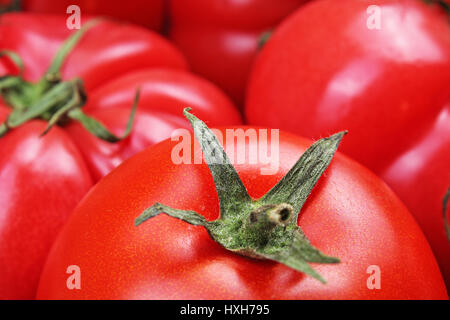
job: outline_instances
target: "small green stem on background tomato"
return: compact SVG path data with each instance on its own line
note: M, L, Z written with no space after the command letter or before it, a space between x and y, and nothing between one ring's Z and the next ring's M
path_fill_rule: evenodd
M450 242L450 229L449 222L447 214L448 203L450 196L450 188L448 188L446 193L443 199L443 210L444 226L446 233L448 241Z
M21 59L16 53L6 50L0 51L0 56L6 56L14 63L19 70L19 75L10 75L0 78L0 92L3 99L12 110L6 121L0 125L0 136L32 119L41 119L49 122L42 135L46 134L54 125L66 123L68 119L78 121L91 133L99 138L109 142L117 142L127 137L131 131L139 97L139 90L137 90L127 126L123 135L119 137L110 132L104 125L84 113L81 109L86 104L86 95L81 78L77 78L66 81L62 81L60 73L61 68L68 55L86 32L99 23L101 19L93 19L86 23L80 30L76 32L66 40L56 54L44 76L36 83L30 83L22 78L24 65Z
M280 182L276 185L260 199L254 200L249 196L245 187L216 137L204 123L189 112L190 108L186 108L184 114L191 123L196 138L199 142L214 181L219 200L220 212L220 218L210 222L196 212L176 209L157 203L144 211L135 221L136 227L151 218L163 213L191 224L204 227L215 241L228 250L253 258L274 260L294 269L312 276L323 283L326 281L307 263L339 263L339 258L326 256L310 244L303 232L297 225L298 214L313 188L331 161L342 139L346 132L341 132L318 141L308 148L289 172L284 176ZM217 158L219 153L222 161L218 163Z
M261 50L270 38L273 32L273 30L269 30L264 32L263 32L260 36L258 40L258 49Z

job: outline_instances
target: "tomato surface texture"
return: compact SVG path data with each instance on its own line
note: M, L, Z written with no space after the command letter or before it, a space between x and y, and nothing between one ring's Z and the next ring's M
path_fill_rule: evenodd
M275 31L257 59L251 76L246 104L246 116L249 123L280 128L314 139L342 130L348 130L351 134L342 144L341 150L368 167L387 182L410 209L425 233L437 257L446 281L450 285L450 243L446 236L442 214L442 200L450 184L450 28L447 14L436 5L426 4L422 1L392 0L360 1L344 0L340 1L318 0L307 4L294 13ZM380 25L376 27L375 13L379 11Z
M142 211L158 201L174 208L198 211L208 220L216 219L219 212L219 203L212 177L206 164L174 164L172 153L178 142L166 140L130 158L99 182L81 202L69 219L51 251L41 278L37 298L42 299L375 299L447 299L446 288L431 249L422 232L406 208L388 187L370 171L340 153L336 155L310 195L300 213L298 223L313 245L328 255L340 257L341 263L328 265L322 264L313 266L327 280L326 284L278 263L244 257L226 250L211 239L205 229L164 215L158 216L138 227L133 224ZM248 152L245 162L234 165L251 198L260 198L288 172L312 141L279 131L279 170L274 175L262 175L260 170L264 165L260 162L250 164ZM369 266L378 266L381 271L381 290L369 290L367 283ZM78 266L80 271L80 289L68 289L67 285L71 272L67 273L68 266ZM258 147L258 140L241 140L236 141L236 148ZM226 129L220 129L224 137Z

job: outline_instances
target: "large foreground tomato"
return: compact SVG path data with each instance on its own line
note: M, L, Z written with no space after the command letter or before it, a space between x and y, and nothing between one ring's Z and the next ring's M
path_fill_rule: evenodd
M39 117L7 132L0 140L0 298L30 299L34 297L41 268L53 239L76 204L94 183L123 160L146 147L169 137L173 130L189 124L178 114L187 105L197 106L205 118L216 124L240 123L240 117L228 98L213 85L185 71L185 62L181 54L166 41L152 32L130 25L121 25L107 21L102 21L88 31L64 61L61 72L63 80L79 77L84 81L88 102L82 109L100 121L115 134L120 135L125 129L136 89L139 85L141 93L133 130L127 138L114 144L101 140L91 134L78 122L61 123L50 130L47 135L40 137L48 123ZM64 18L38 15L11 14L0 17L0 48L14 51L24 59L24 79L35 81L42 77L52 58L69 32L66 28ZM14 79L15 67L7 58L0 60L0 70L10 75L0 80ZM0 101L0 123L4 122L12 110L5 103L17 100ZM64 81L54 85L63 85Z
M169 36L179 48L183 51L194 71L213 81L226 91L238 104L243 104L245 90L248 76L252 62L258 50L258 44L264 32L269 31L296 8L307 0L285 0L276 2L269 0L233 1L229 0L195 0L191 1L177 0L169 1L170 27Z
M86 14L91 15L102 15L142 25L158 31L162 30L163 20L163 16L164 0L136 0L130 1L116 0L112 1L96 0L60 0L56 1L48 0L22 0L21 6L24 11L38 13L66 15L67 8L72 5L77 5L80 9L82 17Z
M166 140L129 159L99 182L81 202L68 221L50 253L40 281L37 299L378 299L447 299L446 289L433 254L423 234L406 208L383 182L362 166L342 155L336 155L325 175L321 177L300 213L298 223L313 245L326 254L341 259L339 264L315 264L314 269L326 280L326 284L279 263L249 258L228 251L212 240L205 229L164 215L156 217L137 227L134 221L144 210L157 202L179 209L196 211L210 221L218 218L220 204L214 185L216 181L220 202L221 218L229 217L222 209L233 210L247 190L252 199L260 198L282 178L312 142L284 132L269 134L267 142L260 128L234 127L235 132L245 129L254 139L238 139L230 150L247 150L245 162L240 162L233 157L237 172L244 185L222 184L230 176L216 173L226 169L222 164L212 168L216 171L214 181L206 164L175 164L174 153L180 142ZM250 160L263 145L267 146L278 145L279 167L275 174L263 175L260 170L268 166L260 157L255 163ZM232 232L220 234L224 241L231 241L246 226L245 222ZM306 179L315 174L318 167L314 164L312 170L301 167L294 172L304 172ZM370 277L374 270L378 270L378 286L374 289ZM199 224L206 223L200 215L190 223ZM207 137L204 141L206 147L214 146ZM194 143L185 137L189 151ZM304 187L305 180L300 179L299 189ZM226 129L220 129L221 134L226 137ZM193 211L182 214L187 218ZM297 218L291 222L297 226Z
M352 133L342 144L342 151L364 164L384 179L402 199L416 218L430 241L448 284L450 284L450 243L446 236L442 214L442 200L450 184L450 31L448 17L436 6L417 0L338 1L318 0L304 6L288 19L273 35L256 61L249 85L246 113L248 122L282 128L314 139L336 131L347 129Z

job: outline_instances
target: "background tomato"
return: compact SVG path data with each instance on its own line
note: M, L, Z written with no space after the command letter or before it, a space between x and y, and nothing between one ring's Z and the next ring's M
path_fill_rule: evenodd
M218 125L241 123L241 119L237 110L228 98L211 83L185 71L153 68L130 73L111 81L93 92L85 109L89 113L104 123L116 134L120 134L125 129L137 85L141 90L139 105L133 131L126 140L113 144L98 139L84 129L80 123L71 123L66 129L83 154L96 180L105 175L125 159L146 147L170 137L174 130L181 128L186 128L190 125L182 115L181 110L187 106L197 107L200 114L206 118L211 124Z
M82 201L69 219L52 250L41 277L38 295L39 299L305 299L447 299L446 290L439 269L427 242L418 226L405 207L382 181L366 169L350 159L338 154L318 183L302 209L298 222L313 245L329 255L339 257L342 263L329 265L323 264L313 266L327 280L326 284L278 263L247 258L226 250L210 238L206 230L164 215L156 217L137 228L133 222L141 212L158 201L174 208L198 211L209 220L217 219L219 210L218 199L210 172L205 164L174 164L171 154L176 142L166 140L132 157L100 181ZM252 198L259 198L280 180L304 152L310 141L280 131L279 139L280 169L275 175L261 175L262 163L250 164L247 151L245 163L234 166ZM381 290L369 290L367 286L367 267L374 264L381 268ZM72 265L80 266L81 290L67 289L67 268ZM258 141L238 140L236 148L258 147Z
M276 30L256 61L250 81L246 106L246 117L250 123L282 128L314 139L346 128L350 133L343 143L341 150L367 166L389 183L413 213L430 241L446 279L450 284L450 244L446 237L442 216L442 200L450 183L450 103L450 30L447 17L437 6L428 5L421 1L391 0L363 1L341 1L319 0L303 6ZM380 29L369 29L366 24L371 13L366 11L371 4L380 7Z
M81 15L99 15L106 16L142 25L157 31L161 31L163 24L163 18L164 0L136 0L130 1L110 0L106 1L102 0L60 0L56 1L48 0L22 0L22 9L27 12L50 14L66 15L67 8L71 5L76 5L80 7Z
M129 24L118 24L111 21L105 20L84 35L82 39L67 58L61 70L63 79L70 79L74 77L82 78L88 94L90 90L116 77L137 69L157 67L166 67L174 69L187 69L187 64L182 54L178 51L166 40L157 34L142 28ZM0 16L1 48L16 52L24 60L25 68L24 76L26 80L36 81L42 77L58 49L71 32L66 26L66 19L62 16L58 16L34 14L13 13ZM24 24L28 28L23 28Z
M268 0L235 1L201 0L186 1L180 0L171 0L169 4L170 28L169 37L182 51L186 56L193 70L197 73L216 83L228 93L238 105L242 105L248 76L252 62L258 50L258 43L263 33L273 28L297 7L306 2L306 0L287 0L275 2Z
M67 134L61 128L55 128L42 140L39 136L47 125L40 121L32 121L0 139L0 260L1 271L0 276L0 299L33 299L36 291L41 269L45 261L48 251L53 242L56 235L71 211L93 184L93 182L82 156ZM7 112L3 112L0 120L4 120Z
M130 25L121 25L108 21L102 21L87 32L67 58L61 71L64 80L77 76L84 80L89 103L82 109L96 117L115 133L120 134L124 131L137 86L141 88L141 97L133 131L129 137L114 145L93 136L78 123L70 123L63 127L54 127L45 137L39 138L47 124L41 120L32 120L0 137L0 258L0 298L21 299L34 298L41 268L53 240L69 214L81 198L95 182L125 159L148 146L169 137L174 129L189 125L179 115L186 105L194 106L213 124L241 123L239 113L227 97L212 84L185 71L186 64L181 54L165 40L156 34L141 28ZM23 58L25 65L24 75L27 80L37 81L44 73L55 53L69 33L65 26L65 18L41 15L19 14L7 14L0 17L0 48L15 51ZM3 72L14 73L11 63L5 57L0 62ZM2 101L0 107L0 122L4 122L10 111Z

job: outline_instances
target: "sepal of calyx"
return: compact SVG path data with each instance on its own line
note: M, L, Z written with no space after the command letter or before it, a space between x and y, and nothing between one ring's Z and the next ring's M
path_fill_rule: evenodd
M450 232L449 217L447 216L447 212L448 204L450 197L450 188L448 188L445 195L444 194L443 203L443 211L444 227L446 234L447 238L450 244Z
M214 181L219 200L220 216L217 220L208 221L201 215L194 211L175 209L160 203L156 203L137 217L135 221L136 226L162 213L181 220L193 225L205 227L212 239L226 249L251 258L274 260L296 270L307 274L325 283L324 279L308 263L339 263L339 258L327 256L311 245L306 236L297 224L297 217L315 184L328 166L346 132L341 132L315 142L311 147L307 149L290 171L269 191L262 198L255 200L251 198L237 173L216 137L209 128L186 108L183 113L191 123L196 138L199 142ZM217 154L212 150L218 151L222 156L220 164L217 163Z
M63 125L71 120L78 121L90 132L99 138L109 142L117 142L128 136L131 131L139 97L138 87L126 129L122 136L117 136L112 133L100 122L84 113L82 109L86 102L86 96L82 81L79 77L66 81L61 80L60 70L68 55L87 31L98 23L101 19L92 19L65 41L55 56L45 74L38 82L34 83L27 81L23 78L24 65L19 55L14 52L7 50L0 51L0 56L7 56L16 66L19 71L18 75L7 75L0 78L0 95L3 100L12 110L5 122L0 125L0 138L9 131L20 126L33 119L45 120L48 124L42 135L46 134L54 125Z

